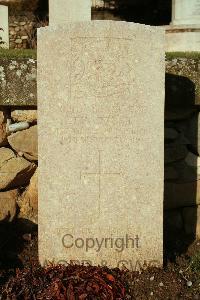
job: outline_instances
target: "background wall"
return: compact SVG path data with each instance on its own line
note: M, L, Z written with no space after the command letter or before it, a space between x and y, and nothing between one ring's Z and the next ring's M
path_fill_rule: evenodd
M102 20L106 19L115 20L122 20L152 25L160 25L169 24L171 20L171 0L99 0L92 0L92 20ZM37 41L36 30L39 27L48 25L48 0L0 0L0 4L9 5L9 22L10 48L36 48Z
M168 54L166 58L166 95L165 118L165 192L164 196L165 218L165 228L172 233L166 237L171 238L176 232L200 237L200 114L200 84L199 79L200 75L199 54ZM38 161L37 148L37 104L36 81L36 58L19 58L11 59L3 57L0 62L0 173L6 167L7 176L0 185L0 199L6 195L10 200L5 207L5 200L0 202L0 212L3 212L0 220L6 218L9 210L13 212L10 218L21 217L31 221L37 222L37 165Z

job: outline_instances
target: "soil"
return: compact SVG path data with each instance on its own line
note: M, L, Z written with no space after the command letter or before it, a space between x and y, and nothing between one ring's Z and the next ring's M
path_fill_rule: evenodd
M13 224L0 224L0 242L1 247L0 252L0 299L14 300L15 299L53 299L62 300L67 299L71 300L82 299L134 299L138 300L153 299L200 299L200 257L192 271L191 266L191 261L200 251L200 241L195 241L193 237L184 235L184 233L165 233L165 261L163 269L154 268L144 270L140 272L130 272L126 270L121 271L117 269L112 269L96 267L72 266L50 266L44 269L39 265L37 245L38 245L37 234L37 229L30 224L26 227L18 221Z

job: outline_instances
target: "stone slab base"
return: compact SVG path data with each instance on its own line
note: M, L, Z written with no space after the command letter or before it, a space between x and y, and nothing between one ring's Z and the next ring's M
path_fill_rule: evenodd
M191 28L187 27L174 26L167 26L166 29L166 52L177 52L181 51L185 52L192 51L200 51L200 27Z

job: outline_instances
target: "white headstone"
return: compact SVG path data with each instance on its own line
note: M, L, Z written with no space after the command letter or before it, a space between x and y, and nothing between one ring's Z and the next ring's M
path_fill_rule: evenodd
M133 270L144 265L162 265L163 255L163 212L164 112L164 75L165 71L164 52L164 30L159 28L124 22L95 21L91 22L70 23L57 27L52 26L38 30L38 104L39 126L39 253L41 264L49 261L62 262L90 263L94 265L105 264L111 267L126 267Z
M66 22L83 21L90 21L91 19L91 0L49 0L49 21L50 25L66 23Z
M172 25L200 25L200 0L173 0L172 3Z
M0 37L1 37L4 44L1 44L0 47L7 48L9 48L9 29L8 12L8 7L3 5L0 5L0 28L4 29L2 30L0 30Z
M166 34L166 40L165 38L166 44L166 48L165 46L166 52L191 52L200 51L200 31L190 32L184 31L186 32L177 32L175 27L174 31L170 30L168 31L167 29Z

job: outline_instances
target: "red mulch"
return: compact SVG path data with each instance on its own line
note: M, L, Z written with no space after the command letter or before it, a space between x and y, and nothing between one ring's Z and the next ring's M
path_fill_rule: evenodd
M50 266L46 268L38 267L36 266L32 268L20 270L17 269L16 276L12 277L4 287L2 291L2 299L19 299L30 300L34 299L61 300L67 299L72 300L78 299L80 300L89 299L103 299L117 300L125 299L125 283L122 281L125 276L125 272L117 270L110 271L109 269L105 268L91 267L87 267L75 265L63 266Z

